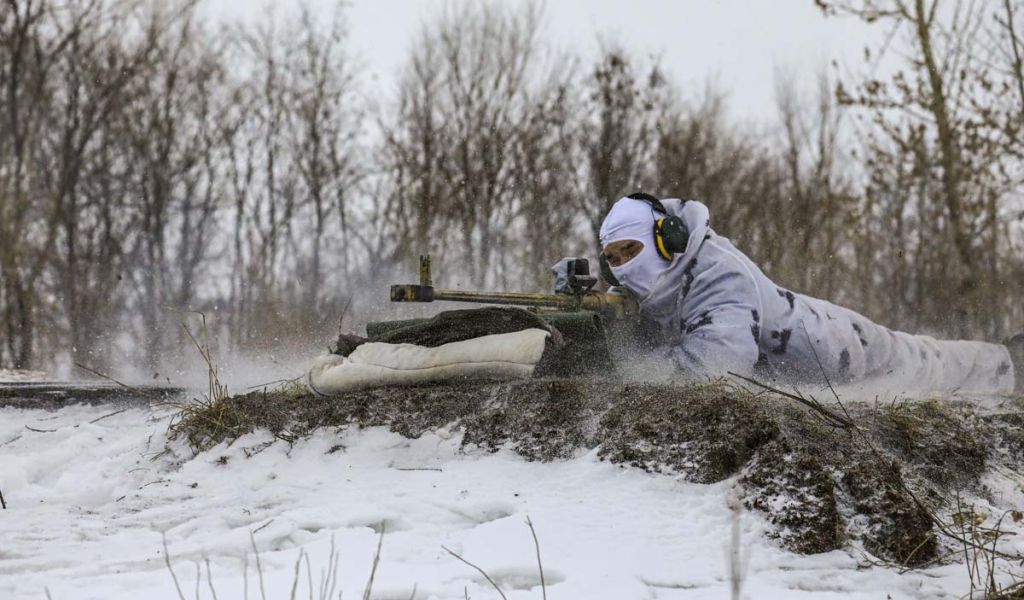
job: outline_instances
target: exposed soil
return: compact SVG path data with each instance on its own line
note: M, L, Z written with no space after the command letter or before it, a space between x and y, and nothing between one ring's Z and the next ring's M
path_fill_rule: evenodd
M978 480L994 462L1018 468L1024 455L1024 421L1017 413L976 415L968 405L931 402L886 406L851 403L843 407L856 428L830 426L816 411L781 397L753 393L725 384L678 386L627 383L608 379L541 379L511 382L480 382L369 390L331 398L319 398L300 389L252 393L215 402L188 404L173 429L198 452L262 427L289 443L321 427L384 426L412 438L446 426L463 430L462 446L490 450L508 448L533 461L561 460L596 447L602 460L708 484L736 476L745 507L765 513L781 545L801 553L829 552L857 539L878 558L913 566L935 559L940 551L934 515L950 513L948 502L960 489L983 493Z

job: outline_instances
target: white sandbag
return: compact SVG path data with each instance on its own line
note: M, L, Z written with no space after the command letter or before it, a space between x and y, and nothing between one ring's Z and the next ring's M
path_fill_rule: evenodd
M521 379L531 377L543 353L548 332L541 329L527 329L518 332L490 335L431 348L409 344L367 343L360 346L347 357L328 355L317 357L308 374L307 380L310 390L320 395L332 395L370 387L414 385L456 379Z

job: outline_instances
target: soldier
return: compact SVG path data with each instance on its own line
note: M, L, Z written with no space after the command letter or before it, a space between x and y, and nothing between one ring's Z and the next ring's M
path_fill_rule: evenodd
M700 378L721 376L731 371L745 376L766 375L794 382L874 383L893 391L950 393L956 390L1000 394L1020 392L1024 363L1024 334L1001 344L967 341L948 341L890 330L847 308L794 292L773 283L756 264L711 228L708 208L697 200L660 199L639 192L616 201L600 228L603 270L610 283L623 286L639 299L642 316L658 330L657 355L689 374Z

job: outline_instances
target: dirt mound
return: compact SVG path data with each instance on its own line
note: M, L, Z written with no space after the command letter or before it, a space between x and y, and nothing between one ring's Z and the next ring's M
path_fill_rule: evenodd
M1017 467L1024 452L1024 423L1015 414L977 416L969 408L932 402L887 406L850 403L842 409L855 426L838 425L817 411L782 397L748 392L735 386L720 384L684 386L650 385L581 378L484 383L460 383L393 389L367 390L333 398L318 398L301 390L251 393L214 402L189 404L172 430L188 440L197 452L263 427L289 443L321 427L385 426L402 435L413 438L448 425L463 430L462 445L494 451L506 447L533 461L561 460L596 447L602 460L708 484L736 476L745 506L766 514L781 545L801 553L829 552L857 539L876 556L910 566L933 560L939 553L935 515L959 489L980 490L979 479L994 460Z

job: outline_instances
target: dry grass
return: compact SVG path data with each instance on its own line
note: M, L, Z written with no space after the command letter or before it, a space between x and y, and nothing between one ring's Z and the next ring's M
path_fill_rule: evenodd
M203 398L177 404L179 413L169 426L170 438L177 439L184 436L193 451L198 452L209 449L226 436L236 438L248 432L246 428L247 419L238 409L237 405L227 399L215 400Z
M964 564L966 568L970 585L968 597L973 598L978 594L982 594L984 598L994 600L1008 600L1012 598L1024 598L1024 574L1017 569L1024 561L1024 557L1017 555L1007 555L998 549L999 541L1015 536L1020 532L1004 529L1007 519L1018 525L1024 518L1024 514L1017 510L1009 510L1002 513L991 526L985 526L990 517L973 505L964 505L958 494L956 501L957 511L953 513L947 526L957 531L961 545ZM1004 585L998 582L996 577L1000 567L1013 579L1012 583Z
M252 431L258 423L270 420L266 418L261 420L253 412L254 404L239 401L253 394L262 394L262 405L269 411L279 408L283 411L277 415L277 421L289 418L283 412L285 407L281 400L308 394L300 378L275 382L275 386L269 389L265 387L261 391L239 396L231 395L227 386L219 378L219 368L211 348L206 317L203 312L194 312L202 318L198 338L183 321L182 327L196 348L207 368L208 386L207 392L203 397L184 402L171 403L179 412L169 425L170 439L185 437L192 450L197 453L208 449L225 440L233 440ZM297 437L279 433L278 438L293 443Z

